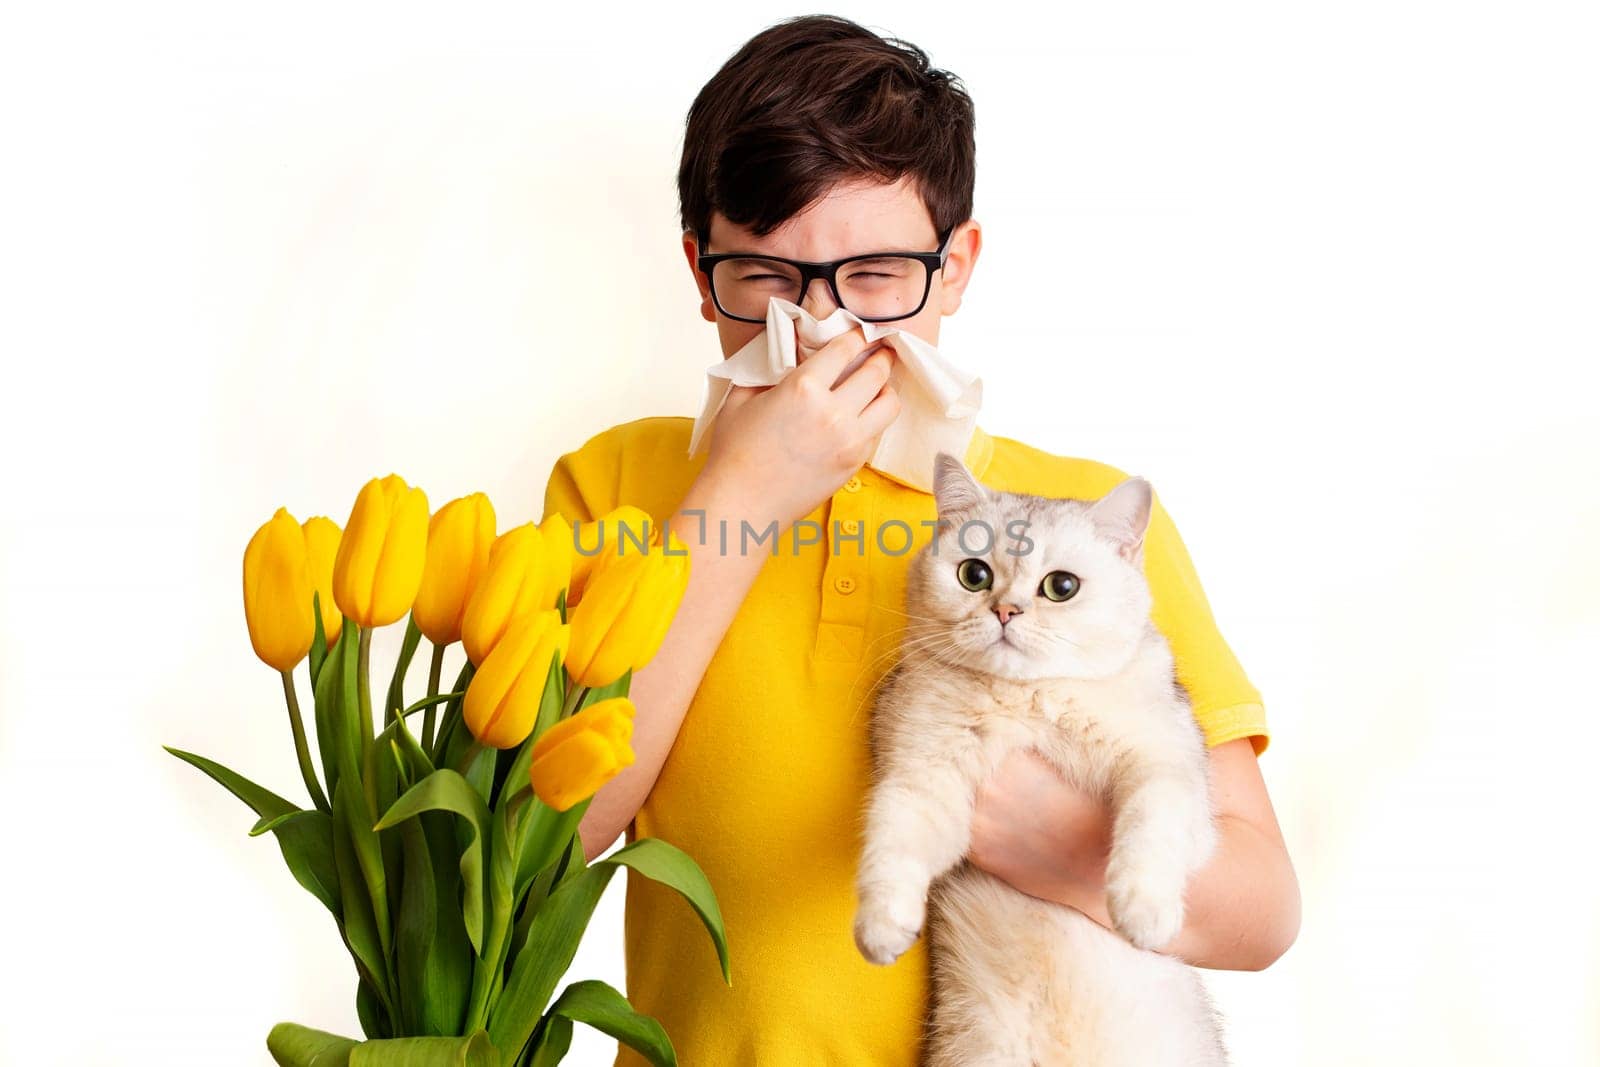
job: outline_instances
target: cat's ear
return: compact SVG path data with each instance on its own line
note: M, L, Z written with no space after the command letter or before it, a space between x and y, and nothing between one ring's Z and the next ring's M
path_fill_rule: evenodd
M1102 533L1116 544L1119 555L1133 564L1140 561L1140 553L1151 515L1153 491L1149 482L1138 476L1130 476L1089 507L1088 514Z
M969 512L980 506L989 498L984 488L972 475L960 459L947 452L939 451L935 456L933 479L933 492L939 517Z

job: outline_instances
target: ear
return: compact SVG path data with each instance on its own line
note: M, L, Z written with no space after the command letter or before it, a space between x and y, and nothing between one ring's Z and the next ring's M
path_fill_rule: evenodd
M981 228L976 219L969 218L957 226L951 235L948 252L943 270L939 273L937 289L941 316L952 315L958 310L981 250L982 238Z
M1140 553L1151 515L1153 492L1149 482L1138 476L1130 476L1091 505L1087 513L1104 535L1116 542L1119 555L1130 562L1140 562Z
M691 228L682 233L682 246L689 267L699 291L701 300L700 310L703 320L714 323L717 321L715 306L710 293L710 284L707 276L699 272L697 265L699 246L699 238Z
M933 492L939 517L942 521L952 515L969 512L979 507L989 499L987 491L972 475L961 460L949 453L940 450L935 456L933 479Z

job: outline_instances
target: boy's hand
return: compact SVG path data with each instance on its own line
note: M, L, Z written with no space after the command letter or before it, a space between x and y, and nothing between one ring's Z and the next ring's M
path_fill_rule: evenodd
M888 382L894 352L883 341L869 343L859 325L826 343L772 387L733 386L713 425L707 460L700 477L728 497L758 529L774 518L783 530L810 514L870 458L882 433L900 412L898 394ZM851 370L858 356L874 345L877 349Z

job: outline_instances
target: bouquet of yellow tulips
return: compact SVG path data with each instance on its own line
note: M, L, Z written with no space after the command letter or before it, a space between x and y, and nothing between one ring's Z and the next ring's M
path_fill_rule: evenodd
M670 1041L657 1020L635 1013L621 994L601 981L577 981L551 1000L611 875L622 865L680 891L707 927L730 985L729 960L719 907L703 872L687 855L660 839L640 839L588 865L577 828L595 790L632 762L629 680L656 652L684 593L690 560L676 536L651 530L648 514L626 505L599 520L593 551L559 512L496 536L495 510L482 492L454 500L430 516L426 494L392 474L362 487L343 531L325 516L299 523L282 507L250 539L243 562L244 605L250 639L257 656L281 675L298 764L311 806L302 807L197 754L166 749L210 776L257 813L251 836L272 832L295 879L331 913L357 972L355 1003L365 1042L283 1022L268 1034L267 1046L279 1065L548 1065L563 1059L576 1021L592 1025L662 1065L677 1062ZM410 615L398 657L375 723L369 664L373 631ZM433 646L427 696L407 704L403 682L424 636ZM318 757L313 761L293 671L307 660ZM450 691L440 689L444 651L460 641L467 659Z

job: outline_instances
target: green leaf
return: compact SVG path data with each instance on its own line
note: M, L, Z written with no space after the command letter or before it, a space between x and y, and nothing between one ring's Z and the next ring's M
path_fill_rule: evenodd
M488 1031L496 1048L520 1050L527 1042L546 1007L559 979L569 968L589 920L616 867L602 861L553 892L538 909L528 928L526 942L517 949L516 957L501 994L491 1010Z
M221 785L261 816L268 817L291 813L302 809L284 798L217 763L206 758L168 746L163 746L169 753L199 769Z
M597 864L620 864L680 892L697 913L713 939L722 968L725 983L731 986L731 975L723 921L713 890L703 871L688 854L663 840L655 838L641 838L612 853Z
M407 820L400 828L403 858L400 904L396 914L395 955L399 1006L406 1033L422 1035L445 1034L448 1030L432 1028L426 1014L429 1001L428 962L437 920L436 886L425 832L420 820Z
M358 1043L352 1039L288 1022L280 1022L271 1029L267 1038L268 1051L280 1067L348 1067L350 1053Z
M484 801L486 805L490 802L494 785L495 773L500 750L487 746L479 750L465 773L465 779Z
M267 1041L269 1050L279 1067L503 1067L501 1058L482 1029L467 1037L412 1037L372 1040L362 1042L291 1023L278 1023L270 1032Z
M376 821L378 813L388 809L410 783L401 781L401 768L395 751L390 743L396 735L391 732L381 744L376 738L365 754L367 765L364 779L368 787L362 802L368 806L369 826ZM385 877L385 889L387 896L386 913L391 917L400 907L398 876L403 864L402 847L399 833L374 833L380 847L381 860L380 871ZM392 964L392 940L388 952ZM386 872L394 872L394 877L388 877Z
M419 818L426 834L435 883L436 923L427 964L427 980L430 991L427 1013L441 1035L460 1034L464 1024L476 954L464 922L461 904L463 883L458 860L460 853L456 831L459 820L450 812L423 813Z
M467 1037L413 1037L365 1042L352 1050L348 1067L503 1067L503 1060L482 1029Z
M313 597L314 635L309 657L310 682L314 693L321 667L327 655L326 633L323 625L320 607L320 593L314 590Z
M365 1037L369 1039L383 1038L391 1036L391 1026L378 990L364 975L358 975L356 998L357 1014Z
M337 677L338 687L337 706L343 717L343 728L355 757L349 766L360 767L362 763L361 752L371 729L370 721L365 722L360 697L360 647L362 636L361 628L346 616L341 629L340 669Z
M644 837L590 866L582 867L561 883L538 908L527 928L525 942L518 947L504 989L490 1016L489 1034L498 1049L522 1049L543 1013L557 982L568 969L594 909L616 869L625 866L681 892L697 912L713 938L726 982L731 985L729 960L720 910L702 870L684 852L659 839ZM583 862L580 848L577 863Z
M592 689L583 697L582 707L590 706L602 700L627 695L630 688L632 671L630 669L613 682L605 686Z
M423 698L402 709L400 713L402 717L410 716L417 711L422 710L428 707L448 702L464 696L464 691L443 693L430 697Z
M589 860L584 854L584 841L574 835L571 845L566 846L566 854L555 868L555 885L559 886L589 870ZM582 801L586 806L590 800Z
M513 897L519 899L537 875L561 858L578 829L586 804L578 804L564 812L553 809L534 795L528 802L530 810L524 813L521 823L521 839L518 851L518 864Z
M313 689L315 711L314 716L318 750L330 796L335 789L343 767L360 767L361 739L358 717L359 711L354 695L357 642L356 627L345 617L338 638L322 666Z
M270 831L275 835L284 859L296 881L325 905L337 920L341 915L332 847L332 822L327 813L298 808L289 801L223 766L203 757L167 746L162 746L170 753L204 772L255 811L260 817L251 831L251 836Z
M550 1014L545 1017L536 1034L533 1052L529 1067L555 1067L570 1049L573 1032L573 1022L565 1016Z
M483 799L463 777L452 769L444 768L434 772L410 789L393 804L375 827L382 830L426 811L449 811L464 818L472 832L467 846L460 856L459 865L463 883L462 912L468 934L475 951L483 953L485 886L485 854L490 837L489 812Z
M402 776L409 787L422 780L435 769L430 759L402 717L392 722L379 738L387 738L387 742L394 754L398 764L404 771Z
M557 812L545 806L543 818L557 820L555 829L538 830L533 820L540 812L525 813L524 832L548 833L557 843L554 859L535 870L533 866L537 859L523 863L524 853L519 853L519 875L514 897L519 903L520 912L508 946L506 968L507 974L515 965L516 952L527 942L527 933L539 909L552 891L565 881L564 872L581 870L585 866L582 843L576 830L592 798L587 798L566 812ZM559 828L564 825L568 827L567 837L561 838ZM530 794L529 805L543 804ZM525 847L539 848L537 844Z
M406 1032L417 1035L451 1035L460 1033L474 956L461 917L460 895L461 885L454 822L449 813L427 812L396 827L402 835L403 872L397 909L396 951L402 1006L411 1021ZM434 772L429 760L401 718L384 730L396 759L404 764L402 777L408 789ZM396 830L384 830L383 836L392 836Z
M387 698L383 711L382 721L387 722L393 712L404 706L403 695L405 676L419 644L422 636L413 615L409 615L400 653L387 693Z
M392 952L392 934L387 872L382 844L373 826L374 814L368 809L364 792L357 784L341 778L341 783L351 786L342 792L344 807L340 820L345 829L370 900L375 928L384 959L389 958Z
M474 740L462 720L462 709L465 693L475 672L475 668L469 660L463 666L450 690L462 694L447 703L432 754L435 765L441 767L454 767L458 765L462 755Z
M372 897L366 890L363 872L352 841L351 814L360 822L359 807L349 799L352 793L360 795L360 782L342 777L335 787L333 805L334 837L334 855L340 891L343 936L362 978L371 985L383 1014L369 1025L369 1020L363 1018L364 1027L370 1036L374 1029L385 1030L385 1018L392 1026L394 1007L387 981L386 961L375 920Z
M598 980L586 980L570 984L550 1009L551 1016L562 1016L588 1025L630 1046L659 1067L677 1067L676 1055L667 1034L659 1022L652 1017L635 1012L624 996L606 983Z
M514 852L511 822L515 815L508 807L492 814L492 836L489 854L490 868L487 885L488 897L488 918L481 963L475 968L471 997L469 1001L467 1025L478 1025L484 1020L502 979L502 966L506 950L507 931L511 925L514 902L512 894L516 859Z

